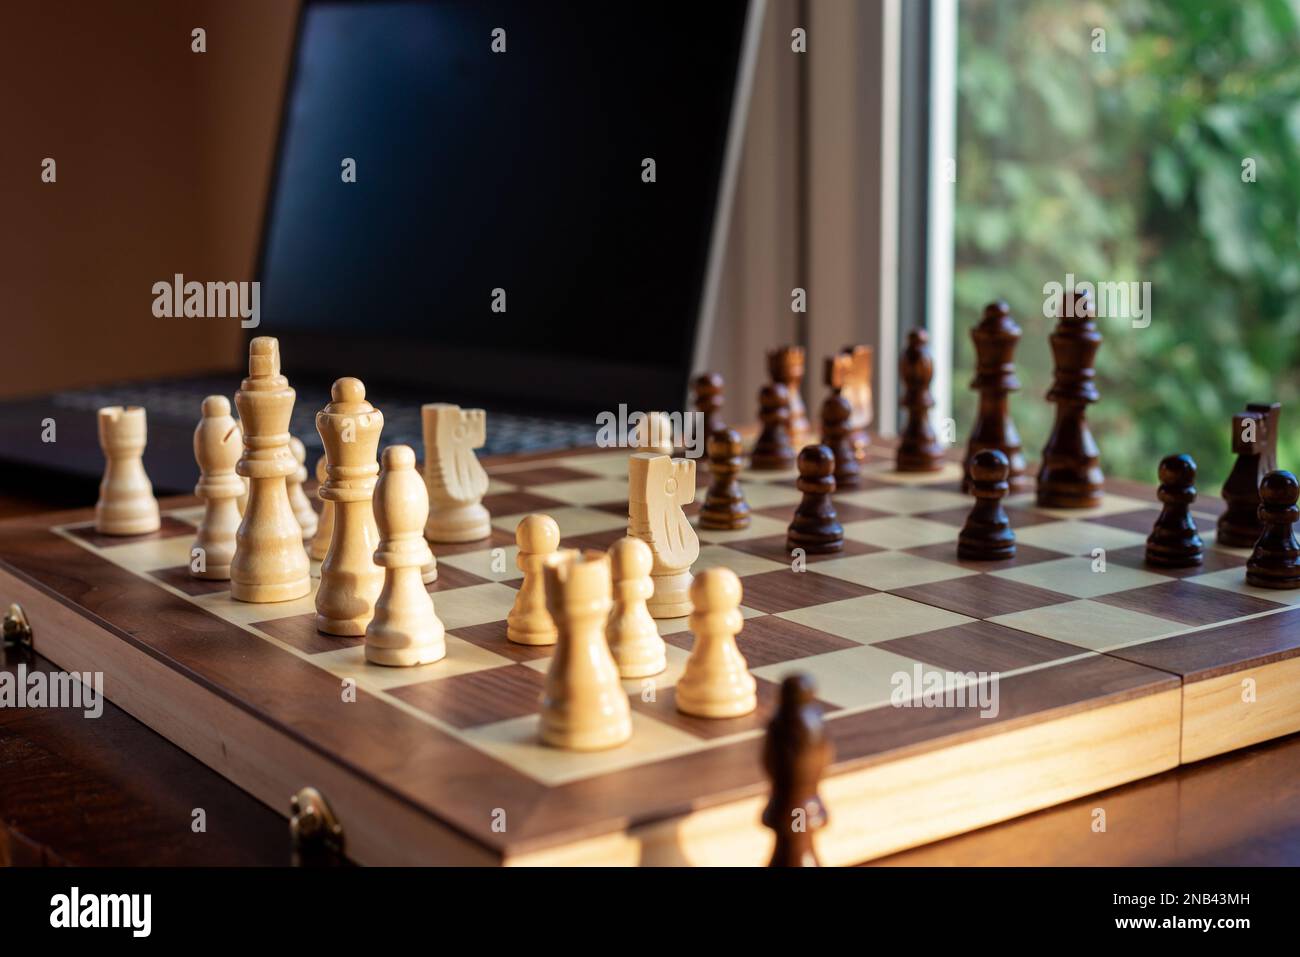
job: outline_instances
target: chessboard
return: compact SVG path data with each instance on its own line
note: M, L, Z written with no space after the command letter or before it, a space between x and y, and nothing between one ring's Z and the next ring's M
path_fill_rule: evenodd
M956 462L924 474L896 472L892 452L877 442L868 454L861 488L833 497L846 542L838 554L793 556L786 550L785 529L798 498L794 472L743 472L742 483L754 517L742 531L701 531L696 570L723 565L741 577L744 625L737 642L758 685L759 710L738 719L707 720L678 713L673 692L693 641L685 618L657 622L669 647L666 673L626 682L635 733L623 746L589 754L547 747L538 741L538 702L553 649L507 642L505 620L520 582L513 531L524 516L542 511L558 521L564 546L603 549L627 533L627 449L486 459L493 530L487 541L434 546L440 574L429 588L448 635L445 659L409 669L367 664L361 640L317 633L312 596L279 604L236 603L226 582L196 581L187 570L199 509L192 499L165 500L160 531L131 538L96 534L89 509L0 523L0 598L23 605L36 649L65 670L104 673L104 693L115 703L273 808L288 813L290 796L306 785L322 792L342 824L350 858L372 864L762 864L774 840L759 820L768 792L760 752L780 680L794 671L812 676L836 753L820 787L830 820L815 838L824 864L860 862L1101 790L1300 729L1300 592L1251 588L1243 582L1247 551L1214 546L1214 500L1205 497L1193 510L1207 545L1203 566L1169 570L1145 566L1142 547L1158 511L1153 488L1111 480L1100 508L1059 510L1036 507L1031 492L1005 502L1019 544L1015 559L995 563L958 561L954 541L970 507Z

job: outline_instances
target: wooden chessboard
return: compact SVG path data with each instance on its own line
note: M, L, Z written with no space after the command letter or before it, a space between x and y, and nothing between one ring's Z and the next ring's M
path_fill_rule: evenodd
M290 795L306 784L320 789L343 822L349 855L364 863L483 863L760 864L771 851L771 835L758 824L768 788L759 763L762 735L781 676L798 668L815 678L837 753L822 788L831 822L816 838L825 863L856 862L963 831L1300 729L1300 592L1271 592L1244 585L1245 551L1210 547L1201 569L1155 570L1143 565L1143 541L1157 512L1151 488L1113 482L1103 507L1085 512L1037 509L1027 494L1006 502L1020 545L1015 560L991 565L957 561L954 540L970 503L959 491L957 466L924 476L896 474L889 451L875 447L861 489L835 496L847 541L841 555L813 557L797 572L784 546L785 525L798 498L792 473L746 473L742 479L755 516L744 532L701 532L699 569L723 564L742 576L745 626L737 640L759 684L759 711L741 719L708 721L678 714L673 689L692 644L685 619L660 622L670 653L666 674L627 682L636 730L631 743L607 752L583 754L551 749L537 742L538 698L552 649L513 645L505 639L505 619L519 582L512 531L523 515L544 510L558 521L567 546L604 548L625 533L627 452L614 450L488 462L494 533L488 542L436 547L441 574L431 589L448 633L446 659L420 668L392 669L366 664L360 640L322 636L313 628L313 597L273 606L236 603L224 583L196 582L185 572L198 511L191 499L168 500L161 532L132 539L95 535L88 510L0 524L0 599L22 603L33 625L35 648L67 670L103 671L107 697L272 807L287 812ZM949 707L895 707L907 680L915 693L943 687ZM1204 539L1212 542L1216 501L1208 498L1197 515ZM1105 571L1095 571L1094 549L1104 549Z

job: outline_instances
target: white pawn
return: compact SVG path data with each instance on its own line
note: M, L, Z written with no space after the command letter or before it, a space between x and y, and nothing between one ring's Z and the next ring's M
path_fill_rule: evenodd
M327 480L328 469L326 456L322 454L318 459L315 466L315 475L318 482L317 498L322 502L322 508L320 513L316 532L308 545L309 558L321 562L327 555L334 525L334 502L319 497L319 490Z
M234 470L242 451L242 431L231 415L230 401L221 395L213 395L203 399L202 418L194 433L193 448L201 474L194 492L206 505L191 552L190 572L193 577L206 580L229 580L241 513L237 502L246 487Z
M750 713L757 707L756 682L737 646L735 636L744 626L739 606L742 593L741 584L734 572L725 568L711 568L696 576L690 589L694 610L690 617L690 625L695 638L691 653L683 673L676 686L676 704L679 711L694 716L708 718L732 718Z
M142 461L142 456L147 440L146 415L144 407L102 407L98 412L99 441L105 456L106 464L95 509L95 531L108 535L135 535L158 531L161 526L160 511Z
M666 646L645 604L653 593L652 571L653 555L648 545L634 537L625 537L609 548L614 595L613 609L606 627L606 638L622 678L639 678L661 673L666 667Z
M551 645L557 642L557 628L547 609L543 570L547 559L557 551L560 539L559 527L553 518L544 514L533 514L525 517L517 526L516 539L518 550L516 565L525 574L507 620L507 638L512 642L528 645Z
M382 458L382 470L375 489L373 503L380 539L373 561L385 569L383 587L374 607L374 615L365 630L365 657L372 663L390 666L414 666L434 662L446 656L444 628L435 611L433 600L421 581L421 568L432 555L422 533L428 510L427 488L416 467L415 453L409 446L399 445L385 448Z
M572 549L558 552L548 558L544 570L547 606L559 632L556 651L547 674L542 702L540 735L544 744L579 751L603 750L625 743L633 734L629 702L604 636L604 625L611 606L610 560L605 553L591 551L581 554Z
M652 411L639 419L635 428L631 444L634 450L671 455L674 451L673 428L671 419L666 412Z
M297 471L286 478L287 491L291 506L297 519L303 530L303 538L305 542L311 541L318 529L318 519L310 500L303 489L303 484L307 481L308 473L305 465L306 457L306 450L302 441L295 436L291 436L289 442L290 450L298 464Z

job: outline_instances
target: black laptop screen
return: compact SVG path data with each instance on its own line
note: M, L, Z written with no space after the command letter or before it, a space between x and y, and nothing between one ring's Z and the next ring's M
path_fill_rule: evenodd
M299 356L326 374L345 373L359 354L386 363L385 374L414 383L441 382L488 397L534 397L577 406L674 400L683 395L699 313L744 26L745 2L613 4L605 2L463 2L307 3L303 12L263 243L261 333L301 343ZM655 182L644 182L645 159L653 159ZM346 162L355 162L355 182L346 182Z

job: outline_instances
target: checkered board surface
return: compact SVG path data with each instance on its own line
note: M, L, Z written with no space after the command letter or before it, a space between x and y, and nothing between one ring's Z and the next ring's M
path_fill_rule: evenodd
M107 539L82 522L56 527L55 533L338 679L355 679L358 690L503 768L498 787L479 776L485 805L507 806L519 781L578 804L571 821L525 835L542 848L581 818L583 834L634 827L765 791L758 750L781 677L797 669L814 677L838 755L831 772L899 760L962 740L1169 690L1187 682L1300 655L1300 591L1269 591L1244 585L1245 551L1213 547L1214 515L1196 513L1208 554L1199 569L1157 570L1143 564L1143 543L1157 513L1153 495L1110 493L1102 507L1085 511L1038 509L1029 493L1005 501L1019 543L1016 559L993 564L958 561L954 541L969 508L955 463L930 474L897 474L887 450L872 451L861 488L834 495L846 539L842 553L812 557L797 571L785 546L785 528L799 498L794 473L744 472L741 481L754 515L747 530L699 533L702 548L694 571L724 565L741 577L745 625L737 641L760 688L758 712L733 720L702 720L677 713L673 691L693 643L686 618L658 622L668 646L668 670L654 678L627 681L635 733L627 745L599 753L574 753L542 746L537 739L539 697L554 648L514 645L505 638L505 619L520 583L513 529L528 513L545 512L559 522L565 547L605 548L626 533L627 452L611 450L489 465L493 533L487 542L434 546L440 575L430 589L447 633L448 656L432 665L397 670L365 663L362 640L320 635L313 626L314 594L292 603L262 605L233 602L226 583L199 582L186 573L198 507L167 510L162 533L137 539ZM1001 714L989 721L969 707L937 719L933 710L891 707L899 674L932 675L946 686L998 676ZM702 500L708 475L701 469L697 499ZM437 796L421 795L437 811Z

